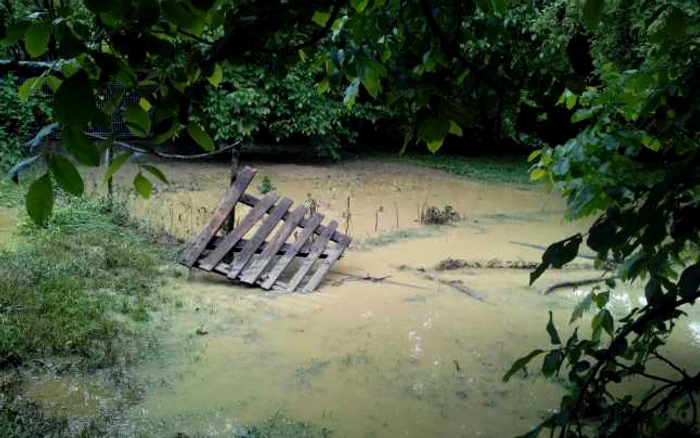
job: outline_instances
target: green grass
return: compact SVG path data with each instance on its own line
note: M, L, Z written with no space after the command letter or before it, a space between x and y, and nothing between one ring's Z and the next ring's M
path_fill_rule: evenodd
M529 185L533 183L529 180L528 171L529 165L526 161L526 157L515 156L493 157L471 157L442 155L438 154L434 155L406 155L402 156L390 155L383 155L368 157L369 159L379 161L406 164L421 167L441 170L451 174L487 182L506 183Z
M23 241L14 248L0 251L0 369L26 363L34 359L59 356L73 359L76 365L89 369L112 366L130 357L127 351L136 351L144 324L148 319L148 310L154 307L156 288L160 285L156 273L160 265L169 259L169 255L162 245L153 242L147 233L123 213L124 209L116 205L113 214L104 200L72 199L61 198L48 227L38 228L27 221L20 226Z

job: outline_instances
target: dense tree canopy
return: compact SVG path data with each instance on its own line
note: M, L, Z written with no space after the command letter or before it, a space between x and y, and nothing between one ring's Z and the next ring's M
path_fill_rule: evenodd
M50 67L21 86L18 94L25 99L45 86L53 90L52 109L56 124L48 125L30 143L37 154L14 168L15 173L30 164L45 161L49 165L28 188L27 208L34 221L43 222L50 216L54 184L75 195L84 191L78 170L45 140L51 129L59 129L67 152L81 164L95 166L108 142L93 145L83 133L88 124L106 124L116 112L124 112L130 130L151 145L163 144L177 135L188 135L205 150L215 150L217 140L233 141L264 123L266 129L288 132L284 119L294 108L265 103L265 87L286 87L295 80L307 85L290 89L290 100L313 99L307 89L315 82L315 92L328 95L330 101L314 101L328 112L326 130L340 132L339 120L358 103L375 102L404 121L405 148L417 142L436 153L447 137L481 133L483 138L508 139L533 146L531 178L544 181L568 198L570 218L597 215L592 229L550 246L532 277L533 282L548 268L559 268L573 259L584 242L598 254L600 265L624 281L643 280L646 304L616 321L606 306L616 280L588 294L575 310L571 323L579 323L583 312L595 308L591 337L576 332L563 341L551 320L547 327L553 349L535 351L515 363L506 380L540 354L544 376L563 375L571 385L558 410L528 435L536 436L545 428L564 436L698 436L696 396L700 387L700 373L680 368L663 355L663 346L685 307L700 298L700 172L700 52L700 7L697 2L638 0L447 0L256 1L176 0L63 1L46 0L21 6L6 1L0 36L7 51L17 59L48 59ZM658 384L644 399L634 400L615 388L627 376ZM141 96L139 103L122 108L123 94L104 98L105 87L117 82ZM218 108L239 116L227 132L211 121ZM676 378L659 377L646 371L650 360L666 364ZM256 100L255 111L235 106L247 100ZM110 177L126 159L117 159L107 172ZM144 190L144 176L135 180L137 190ZM222 80L235 84L231 91L221 86ZM269 111L279 111L274 120L265 118Z

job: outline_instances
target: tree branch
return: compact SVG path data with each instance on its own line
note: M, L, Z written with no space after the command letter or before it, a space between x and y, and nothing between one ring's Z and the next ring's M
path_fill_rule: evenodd
M455 45L451 44L450 40L444 32L435 18L430 4L430 0L420 0L421 10L426 19L428 25L432 32L438 39L443 50L456 59L476 75L479 80L489 85L496 93L500 99L503 99L503 89L495 83L471 62L459 51Z
M342 7L347 2L344 0L336 0L335 2L329 18L322 29L319 30L312 35L309 40L286 49L289 52L294 52L305 48L314 45L328 34L339 15Z
M112 141L112 143L129 150L140 153L152 155L162 158L171 159L196 159L214 156L238 147L241 143L240 141L227 146L221 149L215 151L198 154L169 154L150 149L145 149L120 141ZM106 137L89 133L85 133L86 136L90 138L104 141L109 139Z
M655 380L666 383L674 384L678 382L672 380L657 376L649 374L643 371L637 370L633 368L623 364L613 358L611 361L616 365L632 373L646 377L650 379Z
M625 326L612 340L608 349L603 352L602 356L590 370L584 382L579 389L572 411L574 416L578 416L577 412L580 407L587 390L595 378L598 373L605 364L614 358L614 353L617 349L612 347L622 343L627 336L633 332L637 332L652 321L671 312L675 309L683 305L691 303L700 298L700 289L694 293L687 296L679 300L653 308L648 305L644 308L650 309L645 313L632 323ZM560 438L565 438L568 428L568 423L561 427ZM668 384L661 388L667 388L674 385ZM695 379L700 378L699 374Z
M178 28L178 33L179 33L206 45L212 45L215 43L213 42L205 39L189 32L180 28Z

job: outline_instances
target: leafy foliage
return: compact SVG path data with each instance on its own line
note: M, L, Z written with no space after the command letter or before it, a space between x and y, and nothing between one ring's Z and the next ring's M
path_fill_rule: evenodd
M5 170L12 166L25 155L23 145L32 135L37 125L46 121L47 116L50 112L47 102L36 96L32 96L25 99L20 98L17 78L13 75L0 76L0 118L2 122L0 126L0 170Z
M600 83L580 93L565 92L559 102L576 111L571 120L586 123L580 134L563 145L536 153L532 174L536 179L545 178L567 197L570 217L575 218L601 213L587 234L587 245L597 252L601 264L615 264L618 276L627 281L643 280L646 304L617 321L606 307L614 282L587 295L571 316L576 323L593 302L596 306L591 339L580 339L577 329L564 345L549 351L557 360L543 363L542 372L548 376L563 373L573 385L563 400L559 412L546 419L536 430L559 429L559 436L698 436L696 396L700 386L700 374L680 367L664 355L662 350L684 308L700 298L700 285L697 275L700 258L700 228L693 215L700 213L700 173L700 138L697 128L700 118L700 76L697 69L698 45L685 33L700 30L700 8L686 4L662 4L651 8L631 7L629 2L622 7L634 15L612 34L602 28L594 40ZM533 280L550 266L557 267L566 263L578 251L565 251L566 242L583 240L581 235L551 245L533 276ZM630 376L655 382L657 387L636 402L615 387ZM618 51L606 51L624 30L632 33L639 58L620 57ZM590 28L599 22L604 2L588 2L584 11ZM667 378L646 371L651 360L663 362L675 376ZM598 415L593 425L584 418L594 412Z

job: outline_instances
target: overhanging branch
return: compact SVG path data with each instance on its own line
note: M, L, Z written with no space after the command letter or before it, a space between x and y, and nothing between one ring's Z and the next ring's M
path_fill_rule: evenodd
M198 154L172 154L160 152L152 149L144 149L122 141L111 141L113 144L134 152L157 156L157 157L169 159L197 159L211 157L236 148L240 147L242 142L239 141L223 148L215 151ZM111 140L107 137L89 133L84 134L89 138L104 141Z

